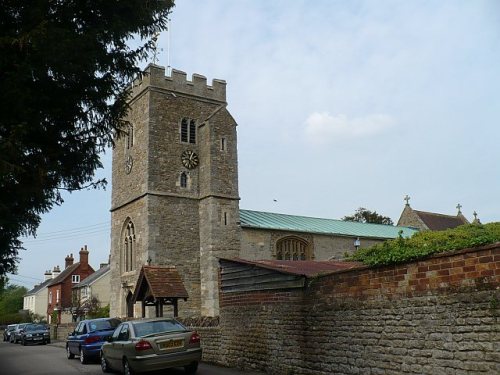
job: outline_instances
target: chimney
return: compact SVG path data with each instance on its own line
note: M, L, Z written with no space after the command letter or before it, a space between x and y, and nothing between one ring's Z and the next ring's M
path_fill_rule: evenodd
M53 276L51 271L50 270L46 270L48 271L45 271L44 276L44 281L46 281L52 279Z
M100 263L100 269L101 269L107 266L109 264L107 263Z
M85 267L86 264L88 267L88 255L89 253L87 249L87 245L85 245L83 249L82 247L79 253L80 257L80 264Z
M72 265L73 265L74 260L72 252L70 255L66 256L65 261L65 268L67 268Z
M55 279L61 272L59 266L55 266L53 269L52 274L52 278Z

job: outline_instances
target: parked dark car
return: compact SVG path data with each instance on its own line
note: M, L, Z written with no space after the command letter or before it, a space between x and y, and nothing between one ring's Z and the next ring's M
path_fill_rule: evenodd
M14 329L15 329L16 325L17 324L12 324L7 326L3 333L3 342L10 341L10 336Z
M114 370L122 371L126 375L183 366L187 374L194 374L197 370L199 361L201 361L202 351L200 344L200 336L195 332L190 330L174 319L162 318L156 318L124 322L115 330L110 340L103 345L101 351L101 368L103 372L110 372Z
M20 340L21 344L25 346L30 343L37 344L42 344L44 345L50 343L50 333L47 326L44 324L27 324L20 332Z
M17 324L14 330L11 332L10 337L10 342L13 343L18 343L20 340L21 336L21 332L25 327L28 323L20 323L22 324Z
M87 364L91 359L98 359L102 344L111 336L115 329L121 322L120 320L113 318L100 318L98 319L84 320L78 323L74 331L68 335L66 343L67 358L71 359L75 357L75 355L79 356L81 364Z

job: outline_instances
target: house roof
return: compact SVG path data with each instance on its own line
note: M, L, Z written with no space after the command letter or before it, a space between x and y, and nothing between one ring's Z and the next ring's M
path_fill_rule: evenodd
M49 284L46 286L49 287L55 285L62 282L77 269L80 264L80 261L69 266L60 273L57 277L53 278Z
M36 294L44 288L48 286L48 285L52 280L53 279L49 279L47 280L46 280L40 284L34 286L34 288L29 291L25 294L25 296L32 295Z
M155 298L188 298L189 296L184 286L181 278L175 266L143 266L141 269L134 293L133 300L136 301L141 300L145 297L147 292Z
M425 224L430 230L442 230L454 228L468 223L461 215L454 216L422 211L414 210L413 211Z
M226 261L249 265L289 274L301 276L312 277L323 274L327 274L339 271L356 268L365 267L362 263L356 262L330 261L314 261L292 260L258 260L252 261L239 258L226 259L221 258L222 261Z
M272 230L282 230L298 232L304 232L331 235L361 237L381 238L388 239L398 237L401 230L403 237L410 237L419 230L407 227L378 224L372 224L321 218L317 218L265 212L246 210L240 210L240 223L243 228L265 229Z
M110 271L110 265L105 265L107 266L102 267L89 276L79 283L72 287L74 288L78 288L91 285L93 283Z

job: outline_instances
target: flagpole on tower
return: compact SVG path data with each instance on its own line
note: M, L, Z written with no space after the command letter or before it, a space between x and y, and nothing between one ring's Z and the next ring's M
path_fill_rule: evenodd
M170 55L170 49L171 29L171 18L167 18L167 75L170 76L171 74Z

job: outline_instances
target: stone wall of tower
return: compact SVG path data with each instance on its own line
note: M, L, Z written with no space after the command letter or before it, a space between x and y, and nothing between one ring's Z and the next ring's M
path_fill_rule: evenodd
M132 291L138 276L137 269L147 261L148 218L147 211L147 203L144 197L147 191L148 149L148 142L150 99L150 94L146 90L133 98L130 104L131 108L127 118L133 127L133 143L132 147L127 147L127 135L123 134L115 140L115 146L113 152L111 219L111 254L110 261L111 283L111 291L110 312L111 316L126 316L126 296L128 292ZM126 272L122 269L123 261L121 253L123 246L124 226L129 218L134 223L136 239L135 244L135 271ZM132 167L128 174L126 168L126 162L129 156L133 159Z
M179 300L179 316L196 316L200 314L200 265L199 254L200 244L199 227L198 204L197 200L168 196L160 196L150 195L148 200L149 206L148 212L149 218L149 236L148 240L149 248L149 255L153 265L175 265L181 276L189 297L187 301Z
M148 255L147 253L148 243L148 207L146 199L140 199L134 201L119 209L112 211L111 218L111 255L110 260L111 286L110 316L114 316L121 317L126 316L126 296L129 291L133 292L135 284L139 275L138 271L141 265L146 264ZM124 245L123 241L125 225L128 219L133 221L135 228L135 255L134 262L136 266L135 270L127 272L123 271L123 260L121 256L121 252Z
M126 148L126 137L118 140L113 155L112 242L112 315L124 316L126 312L125 297L129 290L133 291L140 267L149 260L156 265L176 265L189 295L188 301L179 301L179 312L181 316L214 315L218 312L218 268L217 257L229 257L238 256L240 243L237 166L236 123L226 109L225 81L213 80L211 86L207 85L206 78L195 74L189 82L185 73L173 69L171 76L165 76L165 69L151 64L142 79L134 82L129 119L134 127L134 144L132 148ZM137 245L136 271L123 273L120 267L120 248L123 235L123 226L128 217L133 220L141 240ZM181 122L183 118L196 121L196 143L181 142ZM189 149L199 156L199 165L191 169L185 167L180 156ZM128 175L125 171L125 162L129 155L134 159L132 170ZM187 177L187 187L181 186L180 177L184 172Z
M200 251L201 311L203 316L217 316L219 312L218 269L218 258L231 258L239 256L240 249L241 231L239 224L239 206L237 164L237 150L236 123L223 104L219 105L199 129L200 139L200 157L203 161L200 165L200 205L199 209L200 221Z

